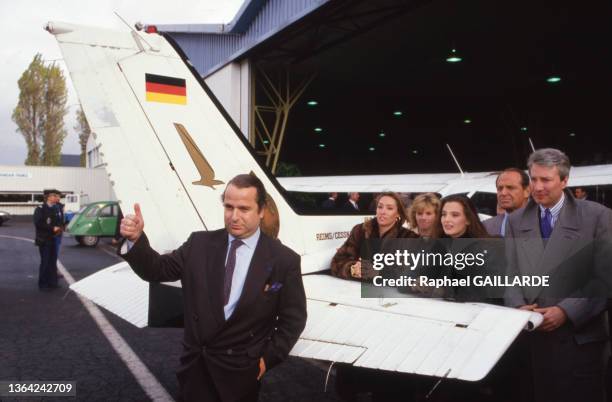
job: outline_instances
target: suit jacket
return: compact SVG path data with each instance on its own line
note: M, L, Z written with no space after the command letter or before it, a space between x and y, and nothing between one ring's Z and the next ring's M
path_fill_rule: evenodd
M223 291L225 260L228 244L228 233L223 229L209 232L194 232L184 244L170 254L160 255L149 246L149 242L144 234L123 257L140 277L151 282L160 282L181 280L182 285L185 323L183 344L184 348L177 377L185 400L201 400L210 394L202 377L204 372L209 375L216 390L223 401L234 401L254 391L258 385L257 381L259 357L263 357L268 371L286 358L305 326L306 318L306 301L301 275L299 255L277 241L270 238L262 232L254 252L241 296L233 313L226 322L223 307Z
M486 229L489 234L495 236L499 236L501 233L501 229L503 221L505 214L500 214L486 220L482 222Z
M355 207L350 201L346 201L346 203L344 204L342 209L347 212L358 212L360 211L359 208L355 208ZM358 204L357 205L358 207Z
M579 344L607 339L605 308L607 291L604 285L609 282L610 263L612 256L609 239L612 234L612 211L602 205L588 201L574 199L570 192L566 190L564 203L552 233L546 244L541 237L538 205L531 198L525 207L510 214L507 223L506 249L509 275L550 275L550 287L509 288L506 299L506 304L514 306L536 303L542 308L557 305L565 311L570 322L574 339Z
M323 202L321 206L324 209L330 210L331 209L335 209L336 207L336 201L333 199L329 198L324 201Z

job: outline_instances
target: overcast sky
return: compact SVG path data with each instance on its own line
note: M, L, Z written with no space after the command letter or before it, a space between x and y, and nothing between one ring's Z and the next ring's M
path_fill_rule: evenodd
M134 22L155 23L223 23L231 21L244 0L149 0L145 1L111 0L88 1L82 0L30 0L21 2L0 0L0 36L3 40L0 49L0 58L2 65L0 73L0 165L23 165L27 154L27 148L23 136L16 131L16 127L11 118L12 112L17 103L19 94L17 81L37 53L41 53L44 60L58 60L62 57L54 37L42 29L48 21L58 21L114 28L121 30L129 29L115 16L114 10L133 26ZM77 134L73 130L78 101L67 72L65 71L69 94L68 103L69 113L64 121L69 133L64 143L62 153L71 154L80 154ZM58 62L63 69L65 64L60 59Z

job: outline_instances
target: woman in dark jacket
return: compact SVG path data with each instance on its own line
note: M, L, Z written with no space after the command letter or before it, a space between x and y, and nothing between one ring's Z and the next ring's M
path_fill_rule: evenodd
M382 244L388 239L407 238L413 238L417 237L414 233L403 226L408 219L403 204L397 194L393 192L382 192L376 199L376 214L375 218L354 226L347 240L337 251L331 262L331 274L344 279L367 280L372 278L375 272L369 259L374 252L373 247L379 238Z
M399 197L394 192L385 192L378 195L376 199L376 217L362 224L355 225L352 229L348 239L338 250L331 263L331 274L340 278L366 281L370 279L376 274L369 259L375 250L385 248L385 244L390 245L392 239L403 238L414 238L418 236L403 226L407 219L405 209ZM347 364L336 364L336 390L343 400L353 400L358 392L372 392L374 400L396 400L388 398L400 397L397 400L405 400L405 381L392 383L394 377L390 374L371 369L357 367ZM389 384L395 384L394 388Z
M493 266L496 270L500 262L498 253L490 253L484 251L490 243L486 240L491 238L478 216L477 210L471 199L463 195L450 195L441 199L441 208L440 219L442 238L447 239L444 243L446 247L446 251L456 257L455 261L461 261L462 256L470 255L486 257L485 265L481 266L476 265L468 266L464 262L456 263L451 266L446 266L446 275L456 279L463 279L477 275L485 276L492 274ZM483 302L488 301L486 289L475 287L473 283L469 287L455 287L447 290L445 296L460 301L476 301Z
M490 236L481 222L472 200L462 195L449 195L441 200L440 228L442 232L442 242L446 242L446 251L456 255L463 255L484 253L485 264L481 266L472 266L458 267L456 261L454 266L448 268L447 273L453 278L461 278L498 275L502 272L505 262L502 239L497 236ZM462 401L467 400L481 400L486 399L485 395L491 394L496 395L496 400L509 401L518 399L517 390L506 379L521 368L517 365L516 352L509 351L489 374L486 378L478 383L458 383L449 388L450 400ZM493 291L493 288L475 287L473 280L470 287L455 287L447 290L447 296L459 301L470 302L484 302L494 304L503 304L499 294L500 290Z

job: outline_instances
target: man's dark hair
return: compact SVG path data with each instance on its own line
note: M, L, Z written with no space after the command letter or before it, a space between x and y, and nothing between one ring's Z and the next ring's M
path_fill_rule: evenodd
M241 189L245 188L254 187L256 190L256 201L258 206L258 210L260 210L265 206L266 202L266 191L264 186L260 179L256 177L253 173L248 174L241 174L236 176L230 180L227 184L226 189L231 185ZM224 202L225 190L221 196L222 201Z
M502 174L509 172L514 172L520 175L521 182L521 186L525 189L529 186L530 182L530 179L528 175L525 171L518 168L512 167L505 169L499 173L496 179L496 187L500 178Z

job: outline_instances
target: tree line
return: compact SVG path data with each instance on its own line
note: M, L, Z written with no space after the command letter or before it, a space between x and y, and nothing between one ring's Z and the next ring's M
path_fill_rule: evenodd
M61 161L61 151L67 132L65 128L64 119L68 112L66 80L62 71L55 63L45 64L41 54L36 54L28 67L23 73L18 81L18 86L20 91L18 102L12 114L12 118L17 126L17 132L22 135L26 143L28 152L25 163L27 165L59 166ZM85 166L85 156L87 140L91 131L83 110L79 108L77 115L77 121L74 127L78 134L81 151L81 166Z

